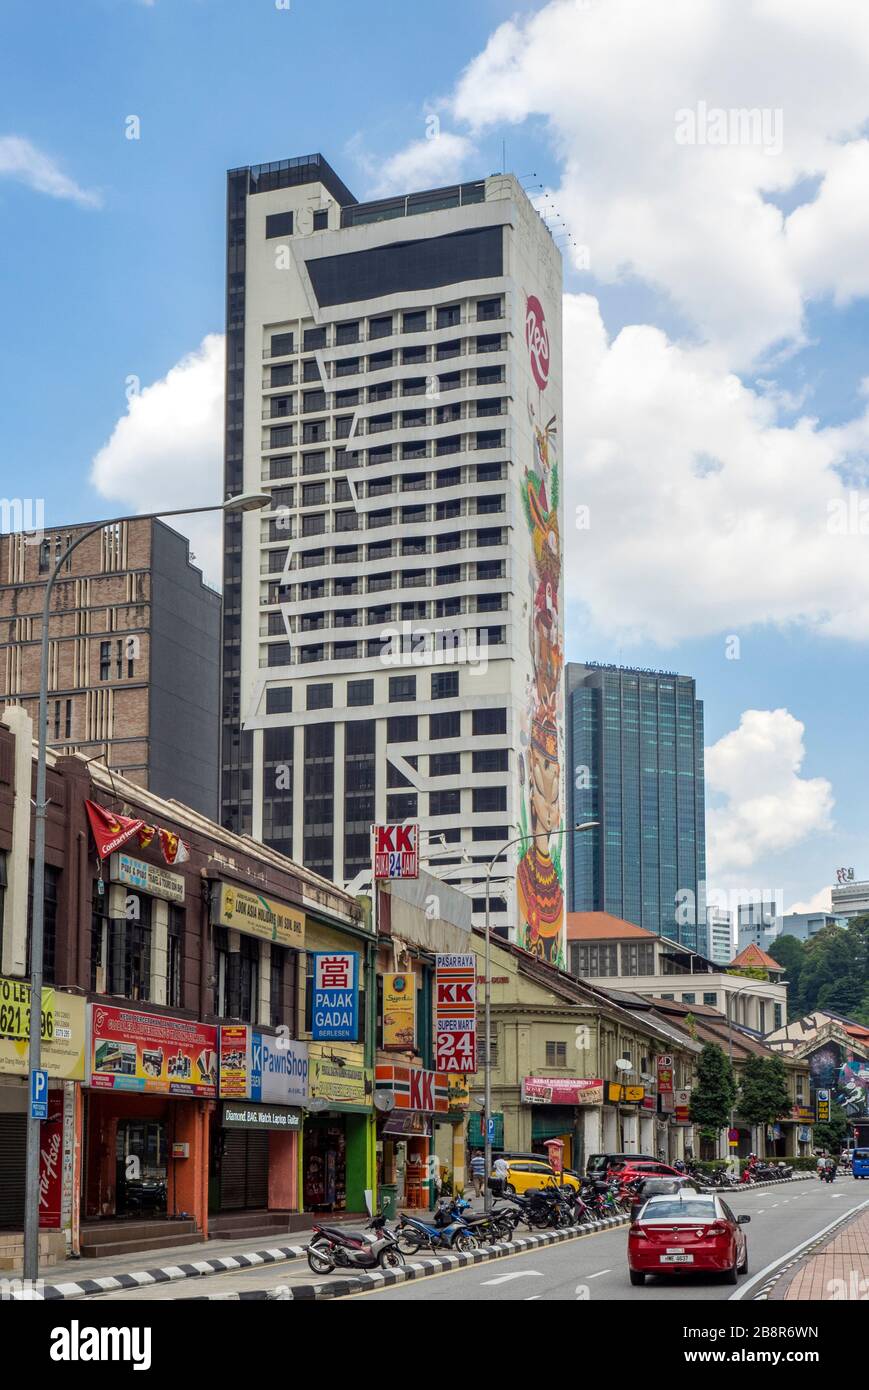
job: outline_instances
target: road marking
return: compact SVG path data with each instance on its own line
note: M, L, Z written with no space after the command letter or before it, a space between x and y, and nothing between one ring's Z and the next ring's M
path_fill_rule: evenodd
M586 1279L592 1279L606 1274L613 1271L606 1269L589 1275L585 1276Z
M482 1281L482 1286L493 1286L502 1284L523 1277L544 1277L542 1272L530 1270L531 1271L516 1271L504 1274L493 1279Z
M784 1255L775 1259L750 1279L731 1295L728 1301L740 1301L745 1297L746 1293L764 1279L777 1268L797 1256L807 1247L815 1243L830 1231L843 1222L850 1216L869 1206L869 1199L848 1211L819 1231L810 1236Z
M766 1209L758 1209L758 1210L755 1215L759 1215L764 1213Z
M843 1197L845 1193L837 1193L835 1194L831 1194L830 1199L833 1200L839 1199Z
M543 1298L539 1294L534 1296L529 1296L523 1301L539 1301Z

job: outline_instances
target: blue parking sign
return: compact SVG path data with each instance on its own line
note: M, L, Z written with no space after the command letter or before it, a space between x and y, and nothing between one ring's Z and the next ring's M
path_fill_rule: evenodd
M48 1070L33 1070L31 1074L31 1095L30 1118L38 1120L48 1120Z

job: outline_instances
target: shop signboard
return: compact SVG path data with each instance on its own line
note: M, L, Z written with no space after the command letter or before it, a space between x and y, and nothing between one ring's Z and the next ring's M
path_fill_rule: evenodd
M673 1058L671 1054L661 1054L656 1057L657 1081L658 1091L660 1095L672 1093L674 1089Z
M245 1101L224 1101L221 1117L222 1127L230 1129L263 1130L283 1132L299 1132L302 1127L302 1112L297 1108L278 1105L272 1105L245 1100Z
M607 1088L607 1101L612 1104L641 1104L645 1097L645 1087L641 1085L628 1085L621 1083L609 1082Z
M48 1092L48 1108L47 1119L40 1124L39 1207L39 1228L61 1230L63 1199L64 1094L62 1089L55 1089Z
M419 875L419 824L388 824L374 826L374 876L376 880L405 879L417 879Z
M83 997L45 987L42 991L41 1046L41 1066L52 1079L83 1080L85 1076L86 1052L86 1002ZM29 984L24 981L0 977L0 1075L13 1075L25 1077L29 1074L28 1060L31 992Z
M218 1092L218 1031L216 1026L166 1015L156 1015L125 1008L90 1005L91 1018L90 1065L89 1085L95 1089L108 1089L180 1096L216 1097Z
M416 978L413 972L384 973L382 980L382 1048L386 1051L414 1051L416 1037Z
M435 1065L440 1073L474 1074L477 1070L476 1051L476 958L474 954L436 954L435 1042L436 1046Z
M310 1098L359 1106L372 1104L373 1082L372 1070L364 1066L364 1052L362 1046L344 1049L339 1052L332 1048L326 1049L316 1044L311 1044L308 1049L309 1057L308 1090Z
M685 1088L674 1091L674 1117L676 1125L690 1125L690 1108L691 1092L690 1088Z
M447 1076L449 1111L467 1111L470 1104L470 1091L467 1076L452 1073Z
M432 1121L431 1117L420 1112L401 1112L393 1111L384 1120L381 1133L386 1136L406 1136L431 1137L432 1131Z
M228 927L260 939L296 949L304 949L305 935L305 916L303 912L284 903L225 882L214 885L211 914L212 924Z
M312 953L314 970L311 1037L316 1041L356 1041L358 1037L359 987L359 952L324 951Z
M237 1099L244 1098L259 1102L270 1102L279 1105L303 1105L308 1096L308 1050L305 1042L262 1033L248 1025L228 1025L220 1027L220 1097Z
M827 1089L819 1089L816 1093L817 1122L828 1122L830 1118L830 1091Z
M413 1066L390 1064L377 1064L375 1075L375 1088L377 1094L389 1093L392 1097L395 1110L416 1111L427 1113L449 1113L449 1076Z
M145 894L177 903L183 903L185 899L185 880L183 876L158 865L139 860L123 852L115 852L110 858L110 880L130 887Z
M523 1104L550 1104L560 1106L587 1105L598 1105L603 1103L604 1093L604 1083L603 1079L535 1077L523 1077L521 1085L521 1100Z

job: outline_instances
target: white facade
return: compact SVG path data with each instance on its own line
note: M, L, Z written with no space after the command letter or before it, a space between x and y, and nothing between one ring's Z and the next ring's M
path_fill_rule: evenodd
M869 912L869 881L852 881L832 887L832 914L847 918Z
M538 823L555 830L563 824L563 737L560 690L563 618L559 436L561 425L561 259L550 234L514 178L505 176L379 204L342 206L328 175L303 172L295 186L271 187L251 169L244 209L243 477L231 485L272 493L273 508L244 518L241 549L237 713L229 723L252 736L250 765L223 795L249 795L248 829L340 884L359 880L369 862L369 824L419 821L429 869L473 896L475 922L482 922L484 866L505 840ZM493 873L492 922L522 933L528 897L517 894L514 861ZM228 685L224 686L224 770L228 764ZM540 939L538 954L554 954L550 939Z
M718 964L726 965L733 959L734 953L732 914L728 911L713 907L707 909L706 938L706 953L711 960Z

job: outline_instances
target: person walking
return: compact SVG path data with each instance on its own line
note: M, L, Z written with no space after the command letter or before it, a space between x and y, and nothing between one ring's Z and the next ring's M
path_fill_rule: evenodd
M478 1149L473 1152L470 1166L472 1179L474 1186L475 1196L478 1198L482 1195L485 1176L485 1159L483 1150Z
M495 1161L493 1167L493 1177L497 1182L498 1186L492 1188L498 1195L503 1196L509 1176L509 1168L506 1160L501 1154Z

